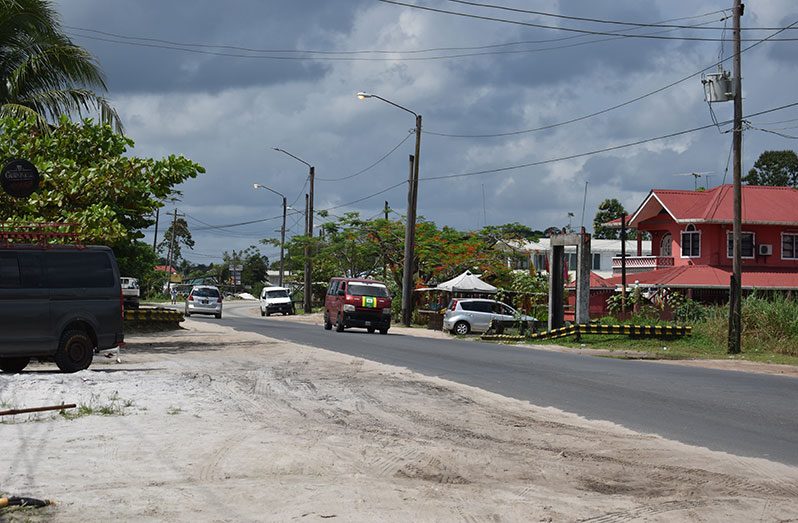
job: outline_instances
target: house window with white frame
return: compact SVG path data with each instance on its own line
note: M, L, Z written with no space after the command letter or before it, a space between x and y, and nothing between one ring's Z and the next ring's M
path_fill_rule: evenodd
M741 232L741 258L753 259L755 254L755 236L753 232ZM733 231L727 231L727 258L733 258Z
M700 245L701 233L693 224L689 224L684 231L681 232L681 257L684 258L700 257L701 253Z
M782 243L781 248L781 255L782 259L798 259L798 233L782 233L781 240Z

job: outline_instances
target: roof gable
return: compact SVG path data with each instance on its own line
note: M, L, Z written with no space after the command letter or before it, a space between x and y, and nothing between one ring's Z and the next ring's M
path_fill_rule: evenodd
M662 190L658 189L652 190L630 220L630 226L637 227L640 222L653 217L663 209L678 223L733 223L733 185L725 184L706 191ZM798 190L788 187L758 186L744 185L742 189L742 220L744 224L798 225Z

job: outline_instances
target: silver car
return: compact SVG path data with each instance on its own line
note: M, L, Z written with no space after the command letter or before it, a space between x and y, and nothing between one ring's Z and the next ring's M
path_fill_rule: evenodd
M516 321L525 321L533 325L538 321L533 317L521 314L510 306L499 301L487 299L464 299L454 298L450 303L444 315L443 324L443 329L457 335L464 335L470 332L485 332L489 327L492 320L497 320L505 322Z
M185 304L185 316L188 317L192 314L210 314L218 318L222 318L222 296L218 288L214 286L194 286L187 297Z

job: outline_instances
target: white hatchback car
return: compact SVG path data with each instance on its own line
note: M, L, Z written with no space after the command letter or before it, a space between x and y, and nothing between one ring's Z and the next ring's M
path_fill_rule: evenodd
M217 318L222 318L222 295L217 287L213 286L206 286L194 286L187 297L185 304L185 316L188 317L194 314L208 314L213 315Z
M443 329L457 335L464 335L470 332L485 332L489 327L492 320L497 320L502 322L523 321L529 323L534 327L537 321L534 317L522 314L510 306L499 301L487 299L466 299L454 298L450 303L444 315L443 324Z

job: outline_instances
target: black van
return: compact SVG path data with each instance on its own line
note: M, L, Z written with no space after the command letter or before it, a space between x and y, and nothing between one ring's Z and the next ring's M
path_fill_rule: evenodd
M7 372L20 372L33 358L53 360L62 372L75 372L88 368L92 361L95 348L101 350L119 346L123 341L123 305L119 271L111 248L100 246L88 246L84 247L60 246L13 245L0 248L0 370Z

